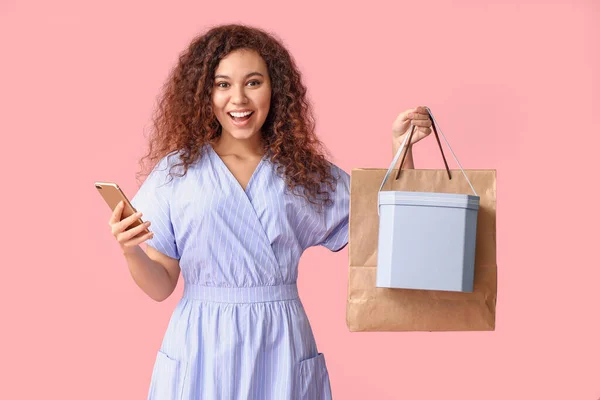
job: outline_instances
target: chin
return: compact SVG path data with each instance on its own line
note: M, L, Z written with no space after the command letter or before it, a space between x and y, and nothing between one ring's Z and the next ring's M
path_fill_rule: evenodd
M246 140L251 138L259 134L260 133L252 130L235 129L235 128L231 130L229 130L231 136L236 139L239 140Z

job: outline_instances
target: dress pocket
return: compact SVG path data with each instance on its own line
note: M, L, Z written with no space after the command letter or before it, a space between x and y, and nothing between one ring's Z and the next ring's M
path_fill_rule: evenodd
M179 399L178 391L179 383L179 376L180 362L170 357L162 351L158 351L153 370L149 392L148 400L175 400Z
M311 358L301 361L299 367L298 382L299 400L329 400L332 398L329 377L323 353L318 353L316 357Z

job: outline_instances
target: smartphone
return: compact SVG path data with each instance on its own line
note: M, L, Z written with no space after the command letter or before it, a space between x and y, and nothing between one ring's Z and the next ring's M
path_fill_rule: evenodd
M127 197L118 185L113 182L95 182L95 187L113 212L120 201L123 201L124 205L121 220L122 220L136 213L137 212ZM128 230L140 225L144 223L140 217L132 223L127 229ZM146 228L141 234L149 232Z

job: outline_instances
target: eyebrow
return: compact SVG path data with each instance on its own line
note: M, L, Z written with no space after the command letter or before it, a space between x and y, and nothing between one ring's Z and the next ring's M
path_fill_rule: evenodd
M252 76L257 76L264 77L261 73L257 72L251 72L245 76L246 79ZM219 78L230 79L230 77L226 75L222 75L218 74L220 75L215 75L215 79Z

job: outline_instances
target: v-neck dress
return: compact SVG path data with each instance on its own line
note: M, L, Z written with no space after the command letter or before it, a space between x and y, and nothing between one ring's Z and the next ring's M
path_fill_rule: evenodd
M186 399L267 400L314 400L331 399L330 382L324 355L318 351L309 321L298 295L297 283L299 258L310 246L323 246L332 251L340 251L348 242L349 196L350 176L336 165L330 164L338 185L332 195L334 205L319 211L304 198L289 191L284 181L266 155L259 163L244 190L210 144L202 148L200 160L190 166L185 177L179 177L177 166L172 177L167 176L169 167L178 161L178 152L173 152L159 161L132 200L134 206L150 222L154 237L145 243L166 255L179 260L184 286L183 294L172 315L154 364L148 398L156 400Z

